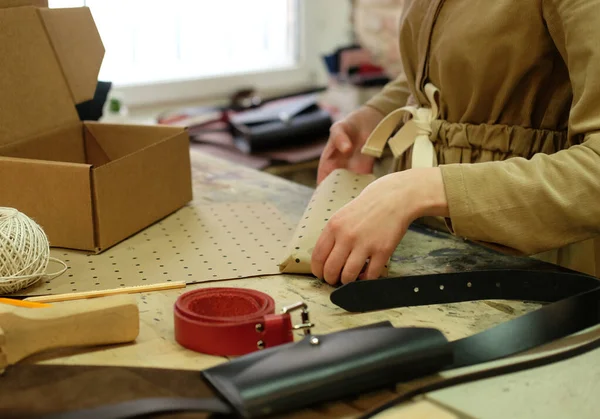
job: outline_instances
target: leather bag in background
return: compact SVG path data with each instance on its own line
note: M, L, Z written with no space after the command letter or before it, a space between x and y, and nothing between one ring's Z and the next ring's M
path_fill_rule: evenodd
M328 137L330 128L332 124L332 118L329 112L320 106L317 94L308 94L274 100L256 108L236 113L230 117L229 123L235 146L245 153L254 153L272 150L280 148L322 141Z

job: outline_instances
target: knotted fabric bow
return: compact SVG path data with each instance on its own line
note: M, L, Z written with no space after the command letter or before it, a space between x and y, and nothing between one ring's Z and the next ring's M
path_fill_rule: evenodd
M432 131L432 122L439 118L439 91L433 84L429 83L425 87L425 93L431 107L405 106L390 113L378 124L367 140L361 151L362 153L373 157L380 158L387 142L396 160L413 145L411 167L437 167L437 160L436 153L430 138ZM407 112L413 116L390 138L404 118Z

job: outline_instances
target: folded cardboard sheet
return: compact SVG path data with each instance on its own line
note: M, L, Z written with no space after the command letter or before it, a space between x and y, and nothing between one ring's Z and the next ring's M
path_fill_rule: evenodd
M42 295L89 291L176 281L191 283L256 276L279 274L278 263L292 235L295 226L272 205L257 203L225 203L208 205L189 205L130 238L100 254L96 254L52 248L52 255L66 262L69 268L65 274L52 280L44 281L13 295Z
M332 172L316 189L306 209L291 238L280 264L280 271L284 273L311 274L311 258L312 252L321 233L332 215L359 195L363 189L375 180L375 176L371 174L366 175L354 173L345 169L337 169ZM387 264L381 276L387 276L389 272Z

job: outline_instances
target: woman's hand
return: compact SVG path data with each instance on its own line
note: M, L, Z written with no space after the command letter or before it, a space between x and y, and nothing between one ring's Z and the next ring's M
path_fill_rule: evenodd
M311 267L313 275L333 285L338 282L347 283L358 279L375 279L380 276L387 262L405 234L410 224L416 219L423 216L449 216L447 202L440 168L426 168L424 169L413 169L384 176L371 183L352 201L336 212L327 223L316 244L311 257ZM363 270L368 260L367 268Z
M327 144L320 158L317 177L317 185L334 170L340 168L346 168L356 173L365 174L372 173L375 158L361 154L361 149L371 133L384 116L383 114L373 108L367 106L363 106L350 114L342 120L333 124L330 130L330 136Z

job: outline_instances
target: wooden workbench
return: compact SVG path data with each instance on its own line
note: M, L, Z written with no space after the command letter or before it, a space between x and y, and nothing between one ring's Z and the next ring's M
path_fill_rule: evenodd
M199 370L227 361L223 358L204 355L182 349L174 340L172 306L179 295L192 289L216 286L232 286L256 289L270 294L280 307L301 300L309 304L312 320L317 324L312 333L325 333L350 327L388 320L396 326L429 326L439 328L452 340L472 334L537 308L536 304L519 302L491 301L399 309L365 314L348 314L329 302L330 286L307 276L276 275L220 282L190 285L185 289L142 294L138 294L141 319L141 331L136 344L77 351L73 350L52 352L28 359L28 363L77 364L139 366ZM600 410L600 401L593 394L600 394L600 352L596 351L567 362L530 371L492 379L435 392L414 404L406 405L395 412L395 417L457 418L476 417L484 419L507 418L543 418L560 417L595 418ZM312 193L311 189L268 174L248 169L192 152L195 200L203 202L269 202L293 220L298 221ZM530 259L518 259L501 255L482 247L448 235L414 225L393 256L390 272L394 275L419 274L504 266L526 266L536 263ZM389 396L392 392L382 392L358 401L332 404L318 409L319 414L331 417L353 417ZM310 411L292 416L306 418L313 416Z

